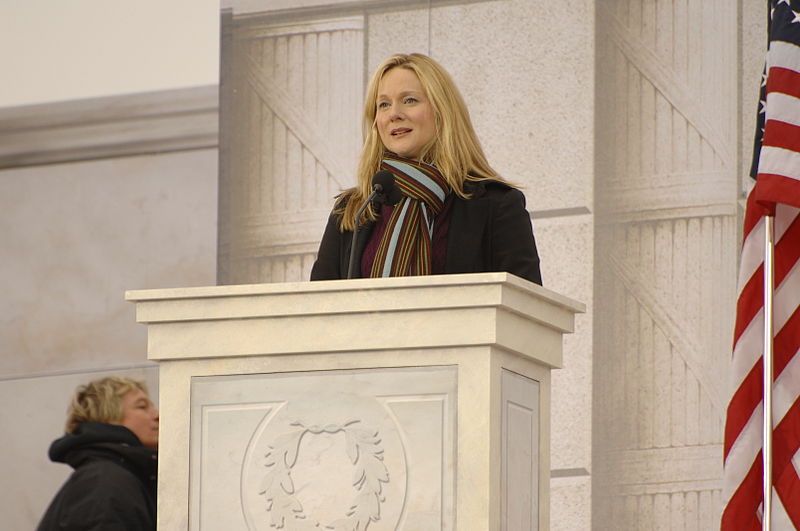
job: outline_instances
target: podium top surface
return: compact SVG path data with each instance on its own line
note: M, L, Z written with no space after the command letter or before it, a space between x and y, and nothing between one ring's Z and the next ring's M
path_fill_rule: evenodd
M221 286L127 291L126 299L136 304L136 320L151 327L149 358L154 359L188 355L188 347L180 346L187 354L178 355L153 336L171 327L196 343L207 330L227 327L237 335L252 337L252 345L234 349L238 355L261 354L328 349L341 350L360 350L374 348L391 336L396 336L390 342L403 349L450 343L464 345L495 344L524 354L539 333L547 330L559 337L574 330L574 315L585 311L584 304L507 273L468 274ZM547 362L552 366L560 366L560 353ZM381 339L369 339L377 334L363 334L365 330L380 331ZM207 348L194 345L192 356Z
M250 284L135 290L126 291L125 300L133 302L161 301L183 299L209 299L213 298L306 293L328 293L394 290L412 288L421 288L470 287L505 284L509 287L529 292L532 296L546 300L552 304L574 313L584 313L586 309L585 304L533 283L509 273L500 272L496 273L479 273L362 279Z

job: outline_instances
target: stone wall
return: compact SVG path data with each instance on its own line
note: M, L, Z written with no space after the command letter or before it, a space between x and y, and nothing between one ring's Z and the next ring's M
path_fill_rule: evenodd
M0 410L0 422L6 429L0 466L3 470L1 508L7 529L33 529L71 468L48 461L47 450L52 440L63 434L67 404L77 385L111 373L147 380L155 402L158 396L158 366L146 360L146 330L136 323L133 305L123 300L126 289L213 284L215 278L217 170L217 89L213 88L4 109L0 111L0 241L4 253L0 265L0 397L7 406Z

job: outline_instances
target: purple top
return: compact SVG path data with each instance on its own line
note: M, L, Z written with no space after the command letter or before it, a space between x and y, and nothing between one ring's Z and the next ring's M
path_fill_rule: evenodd
M447 243L453 198L454 194L450 193L446 197L441 211L434 220L434 226L432 238L432 274L443 274L445 270ZM382 237L386 230L388 221L394 208L390 205L382 205L379 217L376 221L369 239L363 253L361 261L361 274L363 278L369 278L372 266Z

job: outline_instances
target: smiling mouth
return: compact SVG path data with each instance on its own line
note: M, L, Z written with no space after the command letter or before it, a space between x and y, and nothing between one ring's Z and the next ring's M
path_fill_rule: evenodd
M394 130L391 132L391 136L398 136L403 135L412 131L411 129L397 129L399 130Z

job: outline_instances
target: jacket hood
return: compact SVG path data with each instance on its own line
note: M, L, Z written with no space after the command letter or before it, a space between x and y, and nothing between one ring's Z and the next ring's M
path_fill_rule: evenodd
M133 472L146 484L154 485L157 471L157 451L143 446L133 432L123 426L93 422L87 422L80 425L73 434L66 434L52 443L49 450L49 456L52 461L65 463L76 469L85 463L94 460L103 460L115 462Z
M52 443L48 453L50 459L55 462L69 463L68 457L71 452L78 450L108 443L113 443L133 447L142 447L141 443L134 433L127 428L123 426L94 422L85 422L78 426L75 432L66 434Z
M145 481L154 480L157 469L157 451L143 446L133 432L123 426L93 422L87 422L80 425L74 433L65 435L52 443L49 450L49 456L52 461L65 463L76 469L85 462L96 459L113 461L130 470Z

